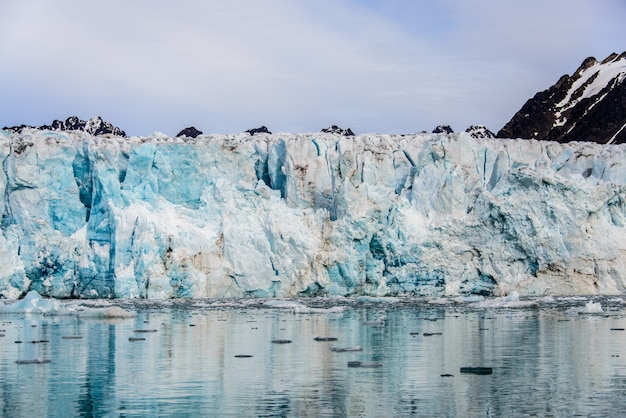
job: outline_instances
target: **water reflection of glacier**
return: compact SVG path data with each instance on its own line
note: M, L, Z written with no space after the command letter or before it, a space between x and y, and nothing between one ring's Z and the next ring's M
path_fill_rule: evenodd
M276 307L243 301L214 303L210 301L118 302L127 310L138 312L136 317L125 319L93 319L74 315L0 314L0 410L4 416L167 416L193 414L197 416L428 416L611 415L622 409L626 383L626 340L624 302L620 299L595 300L601 310L590 308L589 300L580 298L541 303L532 308L484 308L470 303L434 305L422 301L383 303L376 301L337 301L330 307L326 301L309 300L299 305ZM492 366L494 374L484 376L459 373L462 366ZM380 362L381 368L347 368L348 361ZM364 351L336 353L330 347L353 347L359 345ZM49 364L17 364L17 360L50 359ZM314 337L336 337L338 341L315 341ZM284 344L272 344L277 339L292 341ZM128 338L146 338L135 342ZM77 302L63 302L66 307ZM141 333L137 330L157 330Z

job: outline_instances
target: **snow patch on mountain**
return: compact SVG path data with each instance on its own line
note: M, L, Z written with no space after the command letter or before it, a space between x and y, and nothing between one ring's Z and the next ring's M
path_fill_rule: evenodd
M578 78L572 84L565 96L555 107L557 120L554 126L561 126L565 124L566 120L561 117L563 112L573 107L584 99L592 98L600 93L609 86L623 82L626 75L626 56L622 57L616 57L612 60L600 62L595 61L590 67L579 70L575 75ZM598 102L605 97L600 95L595 101Z
M626 53L614 54L599 62L593 57L586 58L572 76L564 75L552 86L546 90L538 93L524 104L509 122L496 135L502 138L530 138L562 142L577 141L587 141L601 143L626 143L626 131L622 128L626 122Z

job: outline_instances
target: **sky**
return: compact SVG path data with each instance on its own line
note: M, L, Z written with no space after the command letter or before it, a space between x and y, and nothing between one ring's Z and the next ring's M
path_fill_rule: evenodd
M626 50L626 0L220 0L52 0L0 0L0 126L47 124L74 114L84 120L98 115L132 135L147 136L156 131L172 135L191 125L206 133L236 133L264 125L274 132L316 132L333 124L361 133L410 133L430 130L443 123L460 132L473 124L482 124L497 133L531 96L553 85L562 74L572 74L588 55L601 59Z

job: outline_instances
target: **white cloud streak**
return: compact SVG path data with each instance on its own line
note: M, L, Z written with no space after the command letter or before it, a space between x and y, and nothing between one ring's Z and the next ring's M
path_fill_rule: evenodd
M562 73L571 72L589 54L607 55L625 39L623 25L609 26L623 19L624 8L617 0L529 2L438 0L413 1L321 0L316 2L276 0L187 1L173 2L139 0L135 1L17 0L0 4L0 54L5 62L0 66L1 124L44 123L73 114L86 118L99 114L133 134L147 134L157 129L172 134L191 123L208 132L237 132L262 124L278 131L315 131L334 122L352 127L357 132L413 132L449 122L459 131L472 123L483 123L497 131L536 90L546 88Z

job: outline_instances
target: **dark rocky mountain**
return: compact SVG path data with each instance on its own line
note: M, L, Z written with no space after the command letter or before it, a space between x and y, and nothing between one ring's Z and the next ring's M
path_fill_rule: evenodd
M564 75L554 85L531 98L496 135L501 138L527 138L559 141L557 142L588 141L600 143L626 143L626 51L620 55L613 53L599 63L594 57L586 58L573 75Z
M199 130L192 126L193 127L188 127L180 131L176 136L177 137L181 137L185 136L191 138L195 138L198 136L203 134L203 132Z
M439 125L431 132L434 134L450 134L454 133L453 129L448 125Z
M90 119L86 121L82 120L75 116L70 116L65 121L55 120L49 125L42 125L38 127L35 127L23 124L19 126L5 127L2 129L20 133L21 133L23 129L33 129L59 131L70 131L74 130L83 131L95 136L107 134L126 137L126 133L119 128L104 120L99 116Z
M251 135L259 134L262 133L271 134L271 133L266 126L260 126L262 127L250 129L245 131L245 132L250 134Z
M485 125L471 125L471 126L467 128L465 132L469 133L471 137L478 139L481 138L495 138L495 134L484 126Z
M321 132L324 133L330 133L345 136L356 136L350 128L346 129L341 128L336 125L331 125L330 127L322 129Z

